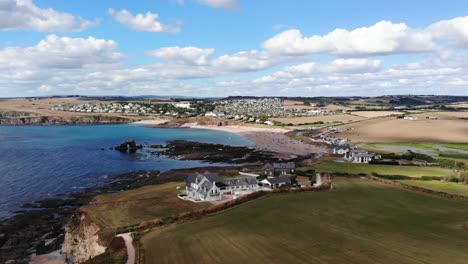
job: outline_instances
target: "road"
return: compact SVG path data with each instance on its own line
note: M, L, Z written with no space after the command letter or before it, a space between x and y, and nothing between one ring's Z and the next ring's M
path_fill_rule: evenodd
M127 256L128 256L126 264L134 264L135 262L135 249L133 245L133 239L131 235L131 233L123 233L125 234L120 234L116 236L121 237L124 239L127 251Z

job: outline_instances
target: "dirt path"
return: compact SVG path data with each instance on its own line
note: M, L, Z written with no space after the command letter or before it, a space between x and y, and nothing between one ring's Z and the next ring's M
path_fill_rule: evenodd
M133 237L132 239L131 233L125 233L123 234L119 234L118 237L122 237L124 239L127 250L127 256L128 256L126 264L134 264L135 262L135 249L132 242L133 242Z

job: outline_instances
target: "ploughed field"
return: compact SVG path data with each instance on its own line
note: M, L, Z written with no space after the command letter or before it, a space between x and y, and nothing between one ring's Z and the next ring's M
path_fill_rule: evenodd
M420 193L366 179L354 179L337 177L335 181L336 189L332 191L295 193L267 196L240 207L198 220L173 225L146 233L141 239L146 263L453 263L465 263L468 258L466 247L468 243L468 230L463 229L464 222L468 222L468 203L464 201L452 200Z
M442 177L448 175L451 170L435 167L404 166L394 165L378 165L368 164L346 163L342 163L330 161L326 161L309 167L304 167L299 169L305 171L310 169L314 169L318 172L323 172L355 175L364 174L368 175L374 173L382 175L394 175L412 177L418 177L429 176Z
M356 142L420 142L449 143L457 142L460 143L468 143L468 122L466 118L468 112L452 113L443 112L443 114L439 113L426 113L412 115L420 118L417 120L412 120L398 119L394 117L385 117L365 120L357 123L347 124L339 127L345 129L350 128L350 130L334 135L339 138L346 138ZM426 119L426 117L437 117L437 120Z

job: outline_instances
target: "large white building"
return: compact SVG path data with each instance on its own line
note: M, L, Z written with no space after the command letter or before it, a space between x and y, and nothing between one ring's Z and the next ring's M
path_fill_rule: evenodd
M345 152L344 158L353 163L368 163L374 160L377 160L381 158L381 156L364 150L362 150L354 149L350 151L346 153Z
M256 178L252 177L220 178L216 175L212 174L198 174L189 176L186 180L186 194L189 199L193 201L218 201L223 199L223 194L232 194L238 191L256 191L258 188L258 183Z

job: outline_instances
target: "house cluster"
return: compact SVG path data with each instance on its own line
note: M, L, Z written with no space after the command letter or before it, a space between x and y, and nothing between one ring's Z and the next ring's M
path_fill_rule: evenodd
M274 163L272 164L266 164L263 168L263 173L268 177L259 181L256 176L259 175L252 175L240 177L228 178L222 178L215 174L210 174L208 173L192 175L186 178L186 188L182 195L178 195L182 198L197 202L207 201L209 202L216 201L220 201L224 199L226 195L231 195L234 197L245 194L255 192L262 188L272 189L281 187L286 185L291 184L290 174L295 172L295 163ZM245 173L240 175L246 175Z
M159 110L156 105L150 106L146 106L135 103L130 103L126 104L120 103L114 103L104 104L100 103L96 104L92 104L86 103L88 104L80 104L68 106L58 105L52 108L53 110L60 111L76 112L87 113L110 113L133 114L140 114L159 113Z
M342 144L344 145L334 145L332 146L332 150L334 155L343 155L344 159L352 163L368 163L372 161L381 159L381 156L375 153L370 152L365 150L361 150L356 148L351 147L348 145Z
M252 116L260 116L262 115L271 117L272 116L283 116L286 109L282 105L282 101L278 98L264 98L260 99L250 99L228 100L222 100L214 102L215 107L214 112L220 112L233 116L239 115Z

